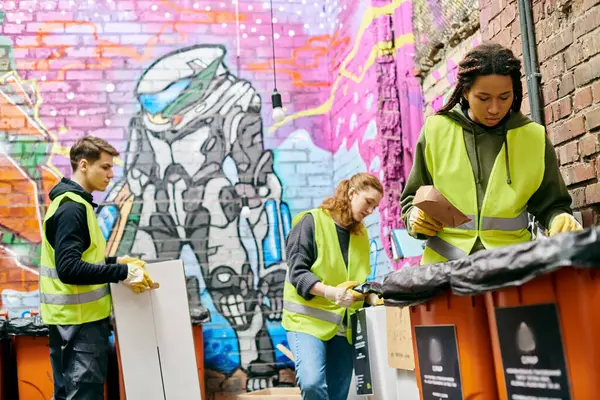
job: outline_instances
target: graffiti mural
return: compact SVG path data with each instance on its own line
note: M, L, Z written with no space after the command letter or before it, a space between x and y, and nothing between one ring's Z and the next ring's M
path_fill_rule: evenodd
M0 286L2 305L13 316L21 316L38 307L37 276L41 223L48 200L47 193L62 175L69 176L69 145L86 134L107 138L121 153L115 164L116 179L106 193L97 193L98 219L108 243L109 255L131 254L147 261L181 258L184 263L191 306L201 304L211 311L211 321L203 326L207 392L235 392L294 383L293 364L277 347L288 346L281 322L283 284L286 266L285 242L294 214L316 206L333 191L334 183L357 172L366 170L380 177L390 195L369 220L371 279L380 279L391 269L391 233L399 222L395 199L411 161L410 151L420 128L416 115L423 101L407 72L413 69L414 38L410 24L412 0L374 0L370 2L296 2L276 0L272 11L269 2L234 2L214 0L133 2L127 0L85 1L1 2L7 19L0 37L0 211ZM272 122L270 99L276 65L277 87L288 111L284 122ZM274 22L275 61L271 46L270 20ZM388 87L399 86L396 94L386 92Z
M290 229L291 217L286 203L282 202L282 184L273 169L273 153L264 148L260 98L252 84L233 75L224 62L225 47L205 45L181 49L160 58L144 72L134 92L142 110L131 118L124 170L125 177L107 198L107 202L117 202L117 207L105 207L100 212L114 254L131 254L146 260L182 259L182 249L187 245L193 254L200 273L189 277L190 293L199 303L201 291L206 288L216 310L234 330L240 342L250 347L240 352L239 366L248 372L248 390L273 385L278 379L273 344L266 324L281 321L283 286L285 274L284 239Z

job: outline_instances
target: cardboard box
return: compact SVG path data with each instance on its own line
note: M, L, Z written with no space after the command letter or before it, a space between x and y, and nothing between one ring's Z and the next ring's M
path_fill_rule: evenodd
M411 325L410 320L410 311L408 307L386 307L386 313L387 344L388 354L388 366L391 368L414 371L415 367Z
M283 387L281 388L273 388L265 389L248 393L241 394L237 396L237 400L254 400L259 399L282 400L302 400L300 389L296 387L291 388L287 387Z
M449 201L433 186L427 185L429 186L423 186L418 189L412 204L421 209L428 215L441 223L445 226L455 228L472 220L459 210Z

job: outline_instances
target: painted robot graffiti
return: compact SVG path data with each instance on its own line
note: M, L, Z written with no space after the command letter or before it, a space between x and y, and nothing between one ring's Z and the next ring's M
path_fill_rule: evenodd
M225 47L204 45L178 50L159 59L148 68L138 82L135 94L142 110L131 119L124 177L109 195L106 202L118 205L105 207L99 212L112 254L133 254L148 260L180 259L185 249L191 249L199 269L197 275L186 265L190 303L198 302L203 291L207 291L217 311L235 331L239 342L239 366L248 373L247 390L276 385L278 377L274 348L267 325L281 321L283 283L285 278L284 239L290 228L291 220L288 206L281 201L282 186L273 169L273 154L264 148L260 98L251 84L231 74L224 63ZM250 213L241 212L246 206Z

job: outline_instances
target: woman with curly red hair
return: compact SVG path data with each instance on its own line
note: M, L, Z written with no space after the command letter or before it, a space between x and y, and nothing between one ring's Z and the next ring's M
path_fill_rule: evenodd
M363 219L372 213L379 204L383 195L383 187L377 178L367 173L360 173L339 183L335 196L326 199L318 208L304 212L296 216L286 245L288 269L284 290L283 326L288 332L288 341L295 358L296 378L304 400L334 400L347 398L353 370L350 317L363 306L363 301L355 299L348 287L348 282L364 283L370 272L369 255L369 240ZM374 304L375 295L366 298L367 303Z

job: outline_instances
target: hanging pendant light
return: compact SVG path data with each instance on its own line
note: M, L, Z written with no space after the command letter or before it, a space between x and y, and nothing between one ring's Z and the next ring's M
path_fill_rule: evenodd
M272 114L273 121L279 123L285 120L286 114L283 108L282 99L281 94L277 91L276 70L276 59L275 55L274 34L274 27L273 4L273 0L270 0L271 25L272 35L271 39L272 47L273 73L274 85L274 89L272 95L272 105L273 109Z
M281 94L277 92L277 91L276 87L272 95L272 104L273 108L272 117L275 122L279 123L283 121L285 119L286 115L284 109L283 111Z

